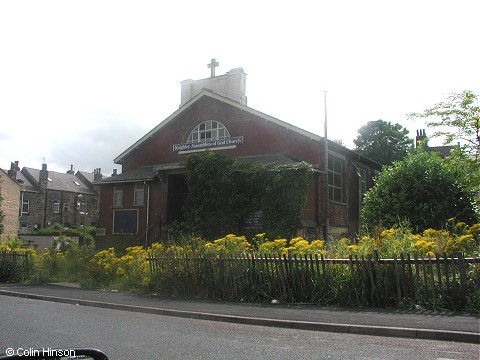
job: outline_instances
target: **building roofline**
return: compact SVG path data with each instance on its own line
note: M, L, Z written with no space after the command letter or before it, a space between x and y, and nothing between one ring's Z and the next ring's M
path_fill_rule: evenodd
M8 173L9 172L5 170L0 168L1 173L2 177L4 177L10 179L11 182L15 184L20 188L21 188L21 186L17 181L12 179Z
M207 89L203 89L203 90L160 123L114 159L114 163L118 164L122 164L123 159L140 146L157 132L186 110L201 98L205 96L212 98L262 118L267 121L271 122L288 129L313 140L321 141L322 137L276 118L249 107L223 96L217 94Z

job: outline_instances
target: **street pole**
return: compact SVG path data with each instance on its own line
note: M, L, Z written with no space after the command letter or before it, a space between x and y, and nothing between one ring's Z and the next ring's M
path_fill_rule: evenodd
M324 240L328 242L329 226L329 195L328 172L328 137L327 114L327 91L324 91L324 147L325 183L325 219Z

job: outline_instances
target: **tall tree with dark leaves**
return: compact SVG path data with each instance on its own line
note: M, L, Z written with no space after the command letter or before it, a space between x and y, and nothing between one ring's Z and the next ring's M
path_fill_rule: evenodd
M355 147L354 151L375 161L383 165L390 165L393 161L403 159L407 154L413 145L413 140L408 137L409 131L399 124L395 124L382 120L377 120L369 122L358 130L358 135L354 142Z

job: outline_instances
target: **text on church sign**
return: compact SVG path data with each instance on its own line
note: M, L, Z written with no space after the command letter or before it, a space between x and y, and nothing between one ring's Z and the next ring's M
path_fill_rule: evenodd
M205 140L197 142L178 144L173 144L173 151L181 153L188 152L200 151L208 149L223 148L229 148L236 147L236 145L243 144L243 136L238 137L231 137L222 139L212 140Z

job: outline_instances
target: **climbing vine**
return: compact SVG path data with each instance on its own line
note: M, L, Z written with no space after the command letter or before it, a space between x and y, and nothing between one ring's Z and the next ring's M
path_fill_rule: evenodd
M184 209L185 218L188 226L206 238L211 239L233 232L239 234L247 232L245 221L254 214L260 214L259 225L256 231L261 230L268 233L272 236L283 236L290 237L294 235L299 219L307 198L308 186L313 170L312 166L304 162L296 163L292 165L266 164L258 164L232 158L222 152L208 152L192 155L186 160L188 193Z

